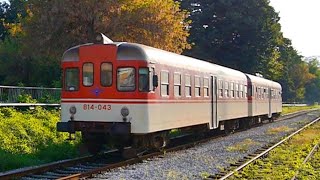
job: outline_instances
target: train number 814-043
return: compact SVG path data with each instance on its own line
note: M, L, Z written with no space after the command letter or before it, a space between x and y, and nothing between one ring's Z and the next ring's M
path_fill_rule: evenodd
M83 110L101 110L110 111L111 109L111 105L95 104L83 104Z

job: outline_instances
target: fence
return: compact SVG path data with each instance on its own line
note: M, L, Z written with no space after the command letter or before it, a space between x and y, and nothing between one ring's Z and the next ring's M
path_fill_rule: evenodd
M61 89L59 88L52 88L32 87L26 87L6 86L0 86L0 103L18 103L22 96L30 95L32 99L38 100L37 101L37 102L46 103L60 103Z

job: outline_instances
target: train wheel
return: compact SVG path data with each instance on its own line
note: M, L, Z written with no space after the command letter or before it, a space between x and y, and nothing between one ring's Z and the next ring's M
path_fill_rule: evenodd
M151 146L156 149L160 150L160 151L169 144L169 132L165 131L167 132L163 132L159 134L153 135L151 138Z

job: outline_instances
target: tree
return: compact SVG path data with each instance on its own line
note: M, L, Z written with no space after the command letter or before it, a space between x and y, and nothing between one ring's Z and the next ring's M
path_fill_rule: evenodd
M191 35L189 39L193 46L190 51L185 51L185 54L229 67L241 70L248 73L253 73L258 72L265 75L268 78L279 78L282 66L278 59L280 55L277 47L281 43L282 35L280 31L279 16L269 4L269 0L217 0L213 1L209 0L181 0L183 8L189 10L191 14L190 18L192 22L190 29Z
M185 27L189 24L185 20L187 13L180 10L178 4L171 0L162 0L158 1L154 0L84 0L80 2L76 0L63 1L61 0L28 0L30 10L32 13L31 17L24 22L23 27L26 31L28 42L30 42L29 48L41 50L42 54L52 55L56 57L61 55L63 51L72 46L93 41L97 32L105 33L108 37L116 41L123 41L136 42L179 53L184 49L189 48L189 44L187 42L188 32Z
M315 78L314 78L309 82L306 85L306 89L305 98L306 102L307 102L311 104L315 102L320 102L320 71L319 66L320 66L319 62L316 58L311 60L308 63L309 73L313 74Z
M283 70L279 79L279 81L282 86L282 93L283 101L288 102L293 102L300 101L304 100L306 90L305 86L316 76L314 74L310 73L308 65L302 60L302 56L300 56L296 50L292 47L291 40L284 38L282 43L279 47L280 56L279 59L283 66Z

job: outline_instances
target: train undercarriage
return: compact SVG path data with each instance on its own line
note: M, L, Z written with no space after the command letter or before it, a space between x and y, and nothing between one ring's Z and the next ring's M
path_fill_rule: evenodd
M160 151L170 143L171 131L169 130L147 134L130 134L126 126L122 124L121 128L117 127L110 132L110 126L103 126L99 123L94 125L87 123L82 123L81 125L83 148L91 154L97 154L102 150L108 148L114 148L119 149L122 153L123 157L128 158L135 156L140 153L144 152L148 150L158 150ZM266 120L271 122L281 114L274 114L270 119L267 115L261 116L243 118L225 121L220 121L218 129L210 130L209 131L208 124L204 124L190 127L180 128L179 131L180 134L193 134L197 136L205 134L206 132L210 132L215 131L219 133L229 134L238 129L247 129ZM87 124L87 126L83 125Z

